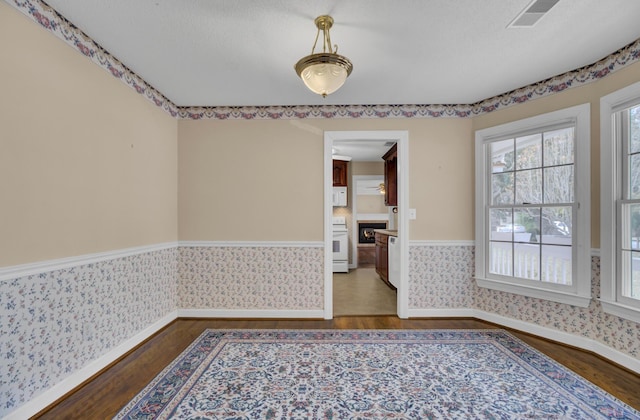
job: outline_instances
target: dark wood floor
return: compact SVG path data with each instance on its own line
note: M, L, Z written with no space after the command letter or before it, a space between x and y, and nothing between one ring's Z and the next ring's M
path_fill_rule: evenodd
M34 417L44 419L110 419L154 377L207 328L320 329L475 329L498 328L493 324L471 319L420 319L402 320L394 316L340 317L331 320L240 320L218 319L179 319L165 328L138 348L56 404ZM526 334L515 332L516 336L574 371L636 409L640 409L640 376L617 366L589 353Z

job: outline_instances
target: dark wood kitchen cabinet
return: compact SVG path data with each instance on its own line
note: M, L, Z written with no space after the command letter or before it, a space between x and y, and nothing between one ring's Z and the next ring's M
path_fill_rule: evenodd
M397 206L397 144L393 145L383 157L385 165L384 173L385 179L385 206Z
M375 232L375 268L377 273L384 282L388 284L388 240L389 236L383 233Z
M336 186L346 187L348 178L347 176L348 166L348 161L338 160L333 160L333 187L338 187Z

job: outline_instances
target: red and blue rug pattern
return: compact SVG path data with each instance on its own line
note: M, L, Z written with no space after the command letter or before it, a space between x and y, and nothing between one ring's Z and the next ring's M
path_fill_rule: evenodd
M205 419L330 419L357 418L434 419L438 418L513 419L525 418L566 419L640 419L640 413L503 330L207 330L125 407L117 414L116 419L157 419L174 418Z

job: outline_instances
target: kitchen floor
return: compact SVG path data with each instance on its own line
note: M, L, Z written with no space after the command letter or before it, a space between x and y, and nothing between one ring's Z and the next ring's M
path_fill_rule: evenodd
M365 315L393 315L397 314L397 298L396 291L387 286L379 277L374 268L360 268L351 270L349 273L333 273L333 313L334 317L342 316Z

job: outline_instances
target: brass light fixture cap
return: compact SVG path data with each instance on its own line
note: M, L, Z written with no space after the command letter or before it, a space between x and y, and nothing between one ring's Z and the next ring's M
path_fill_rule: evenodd
M332 17L328 15L321 15L316 18L314 22L319 30L326 30L330 29L333 25L334 21Z

